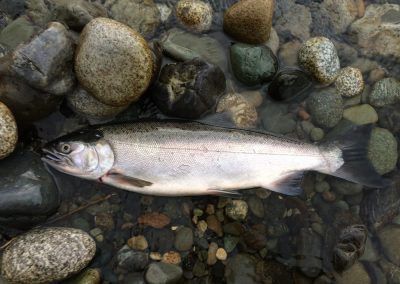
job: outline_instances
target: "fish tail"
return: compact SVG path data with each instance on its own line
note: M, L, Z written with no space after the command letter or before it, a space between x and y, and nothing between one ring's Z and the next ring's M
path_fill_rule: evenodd
M364 125L351 125L346 132L336 136L335 140L327 143L329 145L333 144L341 150L341 158L344 163L336 171L328 173L331 175L366 186L374 188L382 188L387 186L390 184L390 180L379 175L371 163L368 158L368 149L369 141L373 127L372 123Z

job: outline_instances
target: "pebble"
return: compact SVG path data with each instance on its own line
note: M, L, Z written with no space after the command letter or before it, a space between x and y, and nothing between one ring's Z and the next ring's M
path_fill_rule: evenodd
M150 252L150 259L157 261L158 261L162 260L162 256L161 253L157 252Z
M230 57L232 69L235 76L239 81L248 86L253 86L270 81L278 70L278 60L270 48L266 46L257 46L241 43L236 43L230 47Z
M331 177L329 177L329 183L333 190L339 194L346 195L354 195L358 194L362 192L363 186L360 184L355 183L347 181L343 179Z
M223 225L223 229L224 233L236 236L240 236L245 232L245 228L244 227L241 223L237 222L230 222L232 223L227 223Z
M217 105L216 112L229 112L235 125L240 128L255 128L258 118L256 107L250 103L247 99L240 94L234 93L229 93L222 96L219 100Z
M285 43L280 46L278 55L279 61L281 66L294 66L298 65L298 53L302 45L302 43L301 42L297 40L293 40Z
M229 259L225 271L225 278L227 282L231 284L248 283L254 283L254 279L256 279L256 273L255 269L256 265L255 260L249 254L240 253Z
M100 284L101 282L101 270L96 268L90 268L85 270L71 280L66 282L66 284Z
M336 199L336 194L335 196L334 192L330 191L324 191L323 193L322 191L322 196L325 201L330 202L334 202Z
M14 50L18 45L26 42L30 39L39 31L39 27L35 26L29 18L28 16L24 15L17 18L7 25L0 33L0 44L7 50Z
M255 196L251 196L247 201L249 207L251 212L257 217L259 218L263 218L264 216L264 207L263 203L261 199Z
M227 258L227 253L224 248L218 248L216 252L216 257L218 260L225 261Z
M213 10L210 4L199 0L179 0L175 6L175 12L176 18L179 24L191 31L200 33L207 32L210 28L212 23L213 15Z
M378 121L378 115L374 108L371 105L367 104L362 104L345 109L343 113L343 118L344 118L352 122L357 125L359 125L375 123Z
M131 249L128 245L124 245L117 253L117 257L116 258L118 265L118 267L126 270L130 272L137 271L143 271L147 266L149 262L149 257L148 253L141 251L136 251Z
M400 82L394 78L385 78L375 83L369 95L368 100L371 105L375 107L380 107L393 104L400 101Z
M218 248L218 244L214 242L211 242L209 245L208 249L207 264L210 265L214 265L217 261L216 253L217 253Z
M311 115L312 119L315 124L324 128L331 128L335 126L341 119L343 114L343 106L342 97L336 93L334 89L327 89L319 92L315 92L310 95L306 102L307 104L307 108Z
M329 84L333 82L338 75L340 67L339 59L334 45L328 38L322 37L315 37L306 41L299 50L298 59L300 66L304 68L308 72L314 76L318 81L324 84Z
M368 157L372 164L376 170L380 175L386 174L395 169L398 157L398 149L397 151L398 144L396 139L391 132L383 128L377 128L372 129L371 137L369 142L368 151Z
M288 104L280 104L271 102L265 105L260 115L261 115L262 124L265 130L274 133L282 134L286 134L290 133L294 131L296 127L296 122L294 119L294 115L288 112Z
M125 25L110 19L104 18L96 18L86 25L81 34L75 57L75 69L76 75L83 88L86 90L98 100L105 104L113 106L124 106L138 100L146 90L149 85L153 75L153 61L152 52L146 42L140 34ZM107 56L112 53L114 56Z
M266 42L270 37L272 24L274 0L245 0L234 4L224 13L223 28L226 33L241 42L252 44L257 44Z
M207 204L206 211L206 212L208 215L212 215L215 214L215 208L214 204Z
M381 80L385 77L386 73L386 72L382 67L378 67L374 69L373 69L369 72L368 79L368 81L372 83L376 83L377 81Z
M151 263L145 275L146 282L149 284L170 284L177 283L181 278L183 274L183 271L181 267L176 265L164 263L162 262L154 262L156 263Z
M278 54L278 50L280 45L280 42L279 37L275 29L273 28L271 28L271 32L269 40L264 44L269 47L273 52L276 56Z
M11 154L14 150L16 146L18 139L18 135L17 124L13 115L6 105L0 102L0 159L4 158Z
M336 79L335 84L336 89L339 94L345 97L353 97L361 94L364 88L364 83L363 76L361 72L358 68L350 67L345 67L339 71L339 73Z
M389 225L378 232L378 237L381 245L383 249L384 253L390 261L394 264L398 266L400 266L400 242L399 238L400 230L400 226L396 225Z
M368 273L360 262L356 262L354 265L347 270L344 271L341 275L337 274L335 278L337 284L368 284L372 283L371 279L368 274Z
M101 228L104 230L113 230L115 226L114 220L112 214L108 212L97 212L94 219L95 220L95 224L96 226Z
M310 131L310 137L313 142L317 142L323 139L325 134L323 130L323 129L316 127L314 128Z
M78 272L88 265L94 256L96 249L96 245L92 238L86 233L77 229L70 228L48 227L50 228L36 229L15 238L13 242L4 250L1 261L1 273L4 278L13 283L41 283L59 281L68 277Z
M193 245L194 242L193 233L192 229L187 227L181 227L183 228L179 228L176 233L174 247L179 251L186 251L191 249Z
M240 240L240 237L230 236L232 235L227 235L225 236L224 237L224 246L225 250L229 253L233 251L236 247Z
M242 200L233 200L229 202L225 208L225 214L232 219L238 221L243 221L246 219L248 211L248 206L246 202Z
M170 218L166 215L161 213L155 212L149 212L151 213L146 213L138 217L138 223L141 224L149 226L155 228L160 229L166 226L171 222Z
M214 232L220 237L223 235L222 227L220 222L215 215L208 215L206 221L207 219L207 225L210 230Z
M200 220L197 224L197 226L198 230L202 233L206 232L206 231L208 227L207 222L203 220Z
M324 191L328 191L330 190L330 186L328 182L324 181L318 181L317 183L316 181L315 187L315 191L321 193L326 192Z
M165 263L178 265L179 264L182 262L181 256L178 252L174 251L168 251L162 255L161 262Z
M130 237L132 238L128 239L127 243L130 248L137 250L146 250L148 247L148 243L146 239L143 235L137 235L139 236Z

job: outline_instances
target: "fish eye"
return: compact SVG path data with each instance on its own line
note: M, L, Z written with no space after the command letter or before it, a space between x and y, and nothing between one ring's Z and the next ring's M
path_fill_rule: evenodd
M62 144L60 148L61 148L61 152L65 153L66 154L70 153L71 150L71 146L68 144Z

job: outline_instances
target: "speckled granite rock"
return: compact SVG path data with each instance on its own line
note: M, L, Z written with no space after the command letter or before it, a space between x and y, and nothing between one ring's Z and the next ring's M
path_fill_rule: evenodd
M142 95L149 85L152 77L153 69L153 60L151 51L146 42L137 32L125 25L110 19L104 18L96 18L87 25L82 32L76 53L75 62L75 71L78 79L82 86L97 99L106 104L113 106L123 106L135 101Z
M6 105L0 102L0 159L5 157L12 153L15 148L18 138L17 124L12 113Z
M322 83L326 84L330 84L337 78L338 72L340 68L340 64L338 56L334 45L328 38L322 37L315 37L306 41L302 46L299 51L298 57L299 63L304 69L313 75L316 79Z
M336 78L335 85L336 89L341 96L348 97L352 97L361 94L364 88L364 82L363 77L361 71L357 68L349 67L345 67L339 71L338 77Z
M209 30L211 26L213 17L213 12L212 8L210 4L199 0L181 0L176 3L175 9L175 15L178 22L180 24L184 27L194 32L205 32Z
M368 156L372 164L379 174L383 175L395 169L398 157L398 152L397 148L398 144L396 139L391 132L383 128L374 128L371 134L368 150Z
M385 78L375 83L369 95L368 100L371 105L376 107L380 107L393 104L400 101L400 82L394 78Z
M84 232L78 229L53 227L53 228L36 229L18 237L5 249L1 261L1 273L4 278L14 283L43 283L61 280L81 270L90 262L94 255L96 250L96 245L92 238Z

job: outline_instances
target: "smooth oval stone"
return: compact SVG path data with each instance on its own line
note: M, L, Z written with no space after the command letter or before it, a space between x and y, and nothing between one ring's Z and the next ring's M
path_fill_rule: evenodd
M268 95L272 97L274 100L287 102L292 101L300 102L307 98L308 94L312 87L312 81L311 77L304 72L298 69L287 69L279 71L274 78L270 84L268 88Z
M193 119L198 118L207 113L213 112L216 106L217 101L226 88L226 82L225 77L222 71L219 67L209 64L198 59L186 61L187 62L165 65L161 71L159 79L154 85L152 92L152 96L154 101L163 113L173 116Z
M62 280L82 270L92 259L96 251L96 245L93 239L86 233L80 230L71 228L52 227L33 230L23 235L17 237L4 251L1 261L1 273L3 277L13 283L45 283Z
M96 99L108 105L115 106L124 106L138 100L148 87L152 78L153 72L153 62L152 53L147 43L139 33L125 25L113 20L105 18L96 18L86 25L81 34L75 58L75 70L77 77L83 88L93 95Z
M6 105L0 102L0 159L5 157L12 153L15 148L18 139L17 126L16 122L13 115Z
M176 3L175 9L175 14L178 21L182 26L194 32L205 32L209 30L211 26L213 17L213 11L211 5L202 1L196 0L181 0Z

